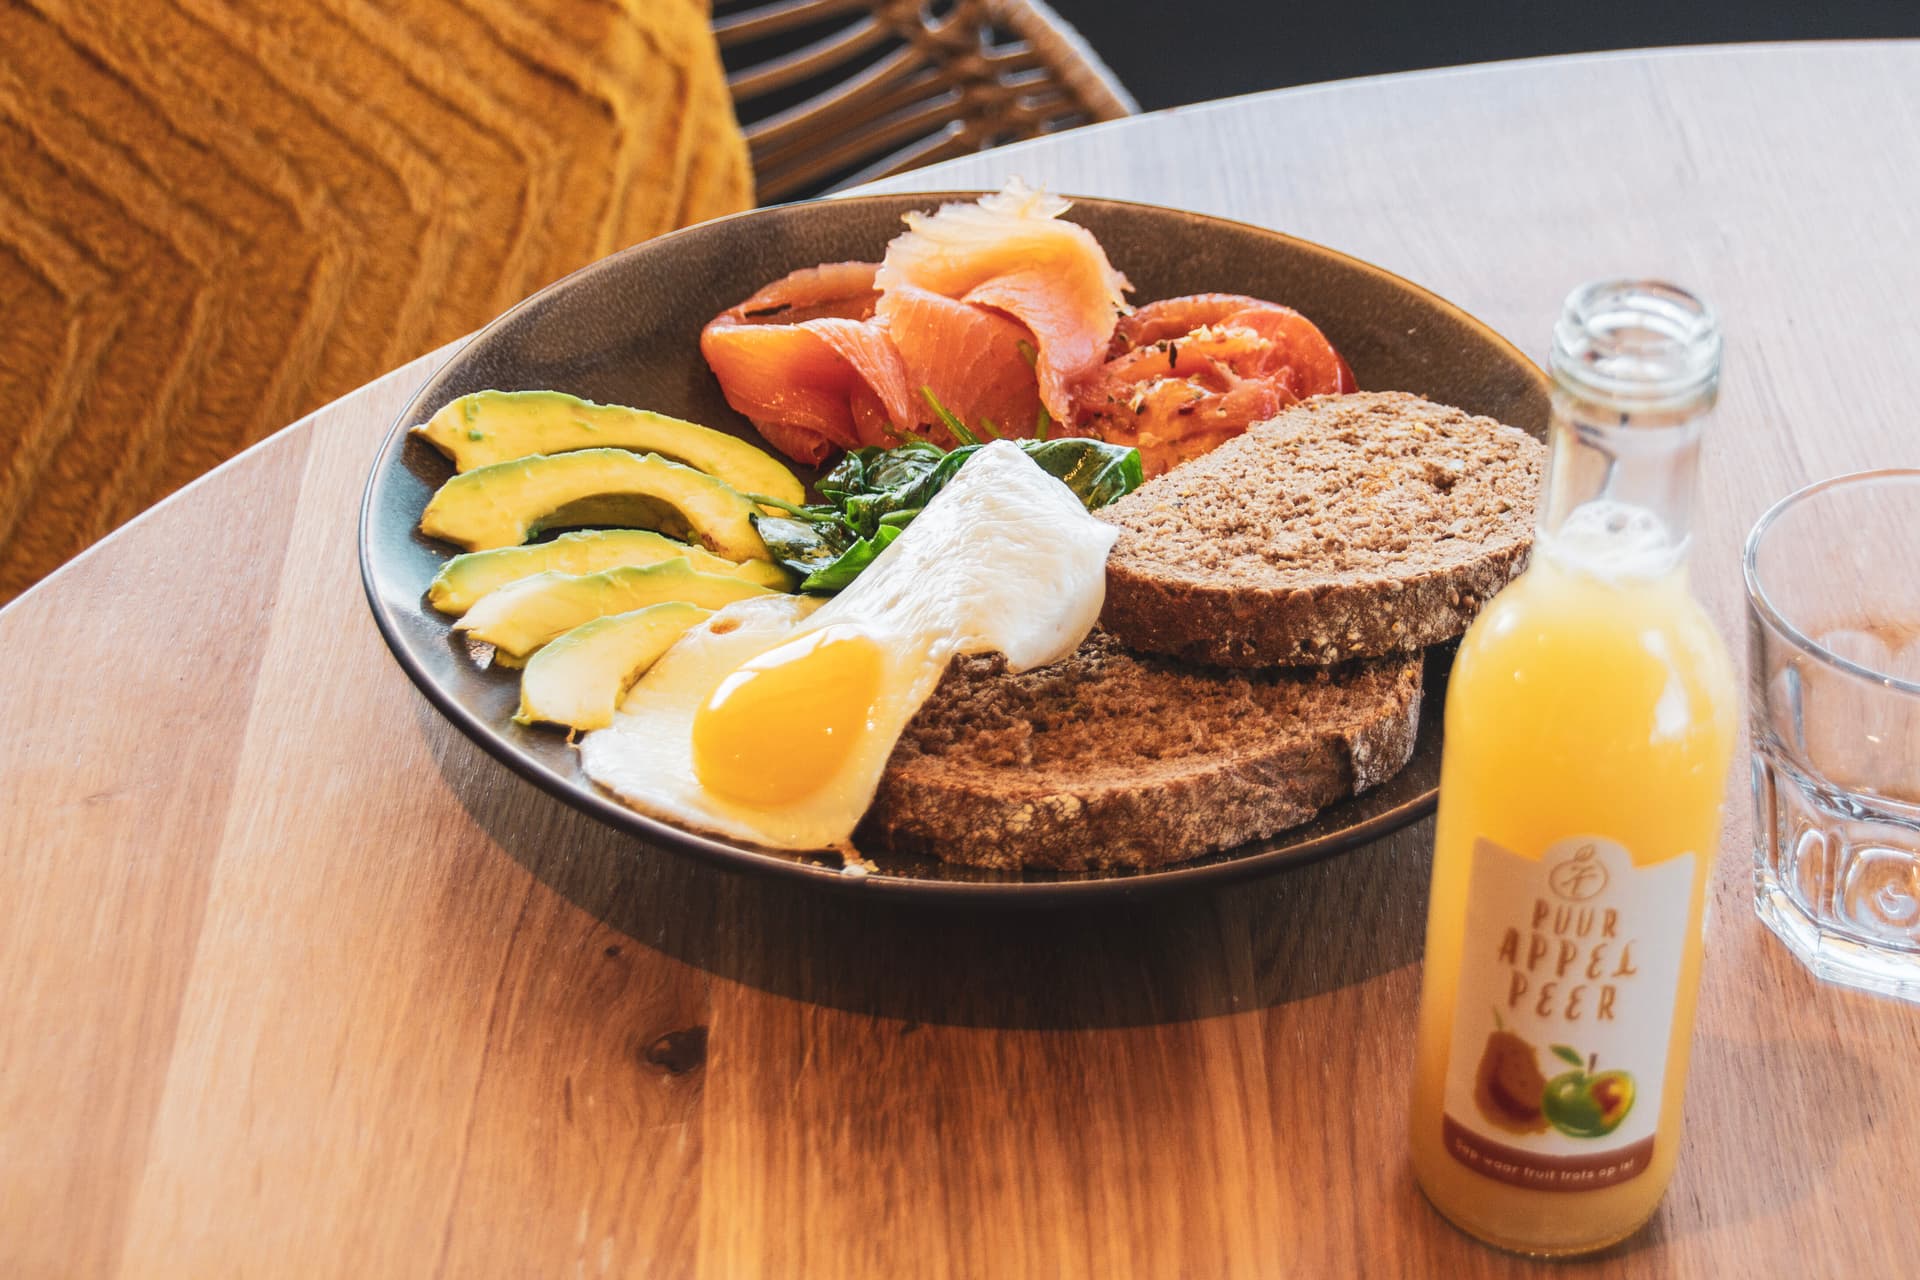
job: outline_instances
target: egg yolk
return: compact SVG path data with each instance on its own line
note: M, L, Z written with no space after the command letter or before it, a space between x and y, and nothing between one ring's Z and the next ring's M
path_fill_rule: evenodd
M820 791L841 771L868 728L885 669L885 652L872 637L855 628L829 626L781 644L742 665L719 684L695 714L691 733L694 769L700 783L711 792L736 801L763 806L790 803Z

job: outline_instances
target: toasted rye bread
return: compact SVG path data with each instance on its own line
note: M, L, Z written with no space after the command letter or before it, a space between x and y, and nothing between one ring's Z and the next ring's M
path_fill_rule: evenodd
M1097 514L1121 529L1108 564L1104 627L1132 647L1230 667L1331 663L1424 647L1462 633L1483 602L1524 568L1531 545L1535 499L1544 466L1545 446L1522 431L1402 392L1316 397L1154 480Z
M1244 672L1196 668L1127 650L1097 629L1072 657L1014 676L997 653L958 658L898 742L855 842L861 850L921 853L982 867L1156 867L1258 839L1304 821L1329 803L1376 785L1405 765L1415 742L1422 675L1419 655L1371 661L1349 667Z

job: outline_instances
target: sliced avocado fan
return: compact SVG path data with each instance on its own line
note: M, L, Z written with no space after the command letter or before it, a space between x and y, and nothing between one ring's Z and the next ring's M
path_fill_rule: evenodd
M528 657L555 638L596 618L676 601L711 610L750 596L772 594L767 588L737 578L699 572L681 558L644 566L625 566L580 576L549 570L512 583L484 596L453 628L495 646L495 660L505 666L522 666Z
M421 517L421 532L475 552L519 545L547 528L587 525L643 527L695 542L728 560L769 559L767 548L752 525L755 505L727 484L704 473L654 455L639 455L620 449L598 448L553 455L536 455L493 464L453 476L433 495Z
M559 636L529 657L522 675L520 705L514 719L520 724L551 723L582 731L608 727L621 697L689 628L712 615L710 610L675 601L594 619Z
M793 473L763 450L723 432L655 412L611 404L601 404L553 390L507 391L485 390L457 398L411 432L449 457L460 472L534 454L548 455L592 448L613 447L658 454L716 477L741 492L766 495L794 505L805 502L805 489Z
M456 616L463 614L487 594L508 584L544 571L586 574L626 565L640 566L682 557L697 571L735 577L779 591L791 590L794 576L779 566L763 560L731 561L649 530L595 530L563 534L549 542L463 554L446 563L428 586L428 601L437 611Z

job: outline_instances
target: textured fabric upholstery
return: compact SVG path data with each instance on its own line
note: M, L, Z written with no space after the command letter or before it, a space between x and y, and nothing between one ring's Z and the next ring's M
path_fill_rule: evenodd
M703 0L12 0L0 4L0 577L0 603L141 509L275 429L479 324L533 290L608 252L671 228L751 206L752 180Z

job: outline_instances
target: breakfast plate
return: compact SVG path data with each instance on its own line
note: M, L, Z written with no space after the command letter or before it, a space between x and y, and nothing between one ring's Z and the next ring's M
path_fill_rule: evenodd
M1376 839L1432 812L1438 781L1441 703L1450 648L1429 652L1419 737L1410 763L1386 782L1274 837L1187 862L1145 871L1002 871L884 855L849 871L832 855L783 853L688 830L626 808L583 776L575 747L550 728L513 723L520 688L514 672L484 666L425 596L450 551L418 530L423 507L452 472L445 457L407 431L459 396L478 391L555 389L597 401L642 406L759 442L753 428L729 407L698 349L702 325L774 277L817 263L878 258L905 214L979 192L842 198L754 211L650 240L584 268L510 310L471 339L424 385L399 417L375 460L363 503L359 537L364 584L377 625L402 667L440 714L504 764L548 793L644 843L740 869L776 874L888 897L1033 903L1145 894L1243 877L1303 863ZM1134 285L1133 302L1215 290L1278 299L1311 317L1346 359L1361 389L1411 391L1545 435L1548 389L1538 369L1498 334L1449 303L1391 274L1331 250L1264 229L1172 209L1078 198L1066 218L1089 228Z

